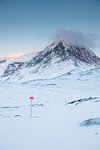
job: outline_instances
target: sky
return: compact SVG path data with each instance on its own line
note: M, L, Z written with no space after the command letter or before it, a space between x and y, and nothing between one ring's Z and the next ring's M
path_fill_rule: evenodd
M56 36L56 35L61 34L61 30L66 33L73 32L77 34L81 33L85 35L89 35L93 36L92 41L96 45L92 47L93 51L100 55L100 0L0 0L0 56L3 55L11 55L14 53L20 53L22 54L30 52L44 49L48 44L52 42Z

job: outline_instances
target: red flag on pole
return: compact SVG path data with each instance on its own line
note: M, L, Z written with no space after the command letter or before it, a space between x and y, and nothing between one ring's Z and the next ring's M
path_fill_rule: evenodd
M34 97L30 97L30 100L34 100Z

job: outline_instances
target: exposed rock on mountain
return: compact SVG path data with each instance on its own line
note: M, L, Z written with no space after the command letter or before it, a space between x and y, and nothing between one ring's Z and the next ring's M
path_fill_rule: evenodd
M73 45L70 44L64 40L60 40L54 42L45 49L39 52L35 55L30 60L26 61L14 62L8 65L3 74L2 77L9 77L10 80L17 78L17 80L19 80L21 75L21 79L22 79L22 75L25 80L43 79L54 78L62 75L68 73L66 74L71 74L71 72L74 72L78 70L88 70L89 67L98 67L100 64L100 58L97 56L91 51L83 47L80 47Z

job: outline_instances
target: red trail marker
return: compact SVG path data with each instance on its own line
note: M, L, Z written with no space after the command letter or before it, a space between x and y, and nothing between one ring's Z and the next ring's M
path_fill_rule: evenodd
M45 107L43 106L45 105L41 104L42 107Z
M30 97L30 100L34 100L34 97Z

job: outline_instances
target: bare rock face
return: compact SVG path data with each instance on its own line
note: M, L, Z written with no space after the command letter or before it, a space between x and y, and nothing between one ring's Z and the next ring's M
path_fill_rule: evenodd
M45 49L39 52L30 60L26 62L15 62L11 64L8 65L2 76L2 77L6 77L7 76L12 75L19 70L24 67L25 68L33 68L35 67L38 73L38 68L42 68L41 69L47 66L50 67L52 62L53 60L54 62L59 64L63 62L63 63L67 61L72 61L76 68L77 67L78 67L80 63L82 64L94 66L96 67L100 65L100 58L94 54L94 53L87 49L83 47L79 47L74 45L72 45L63 40L59 40L54 42ZM55 65L54 63L53 65Z
M8 65L5 71L3 72L5 73L1 76L3 77L13 74L13 73L21 68L24 63L22 62L15 62L13 63Z
M6 61L6 59L2 59L4 60L0 60L0 64L7 62Z
M86 48L70 45L68 44L64 41L59 41L59 42L55 44L55 42L49 46L44 50L38 53L32 60L28 62L26 66L30 66L29 67L36 65L38 63L48 64L48 63L52 62L53 57L54 58L57 59L55 58L60 58L59 64L62 61L66 61L71 60L75 62L77 65L78 63L78 61L92 65L98 66L99 64L100 66L100 58L95 55L94 53L89 50L86 49Z

